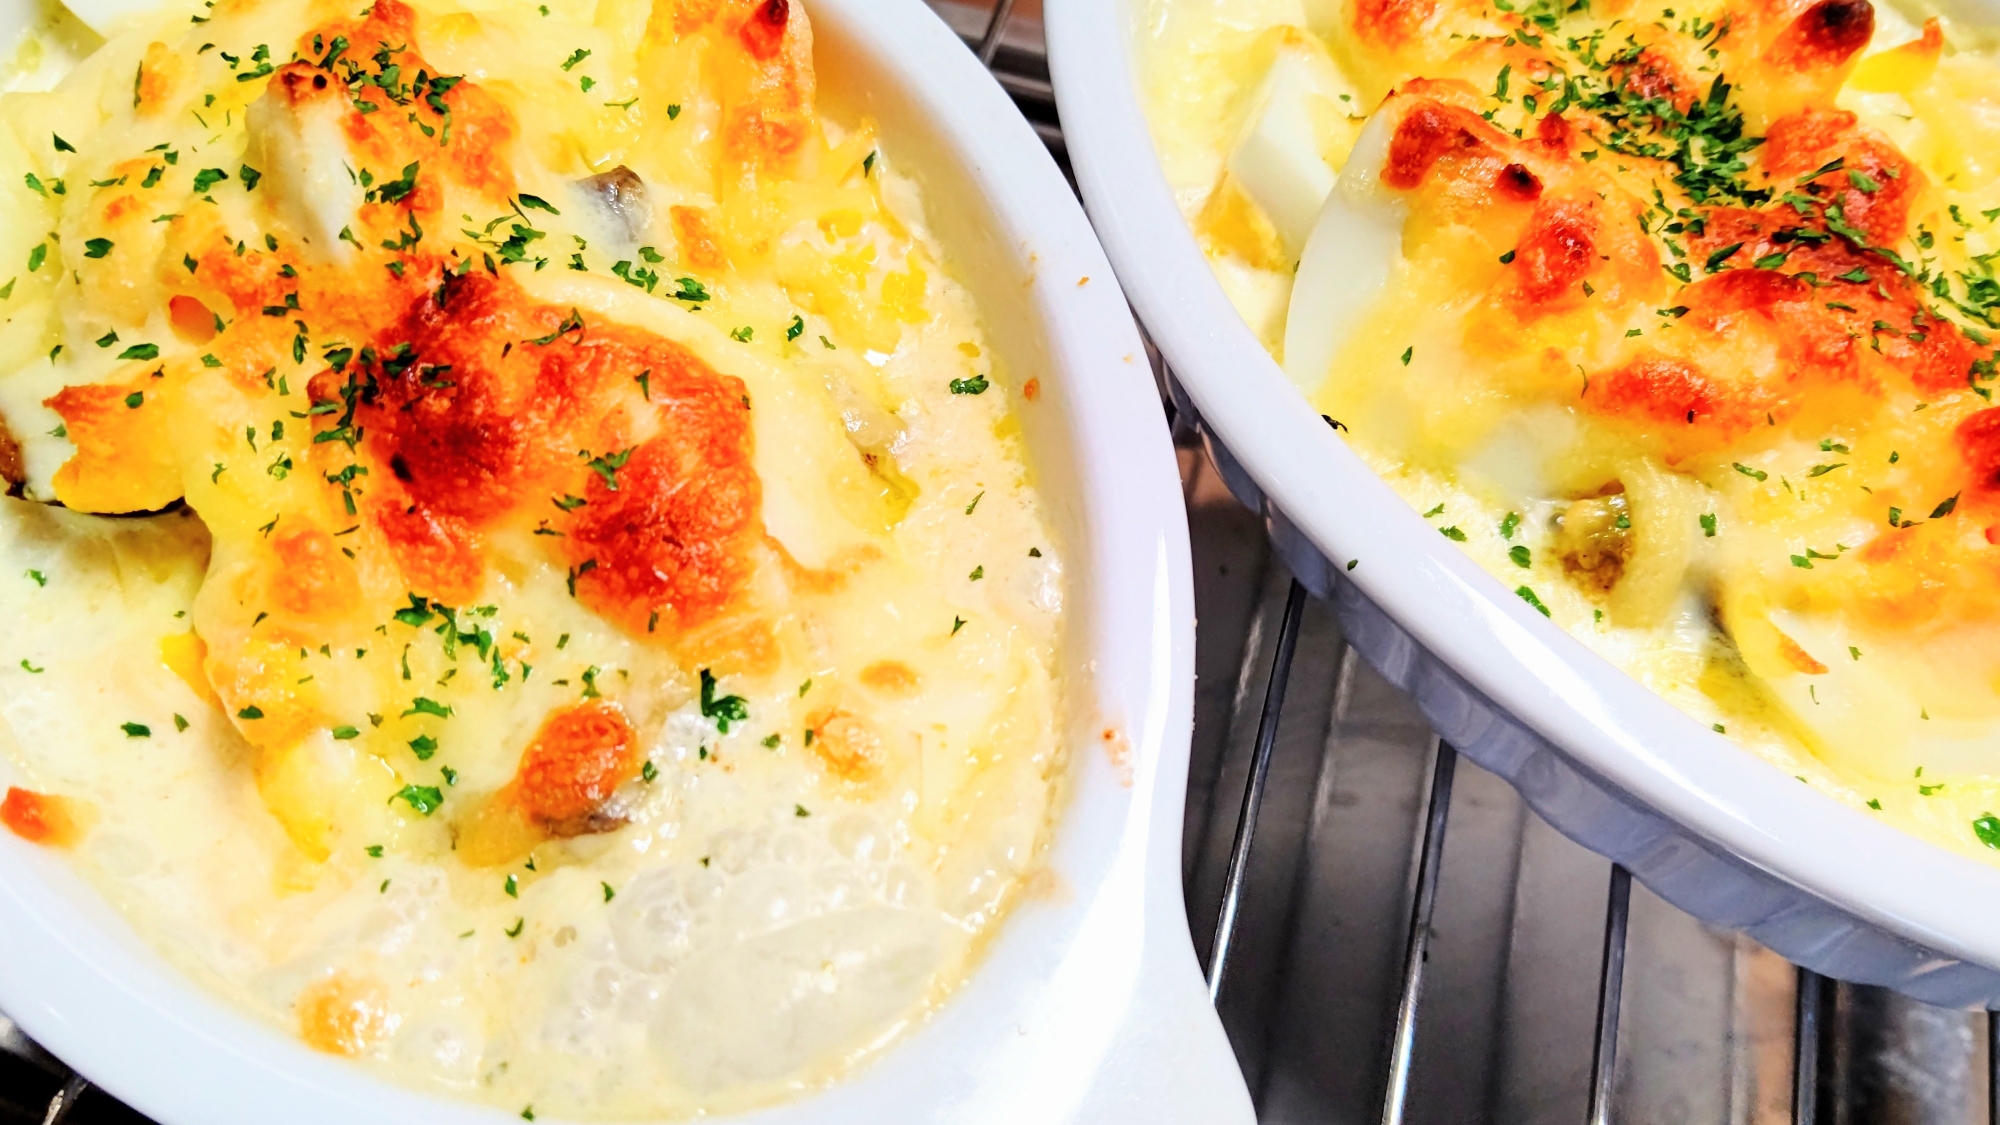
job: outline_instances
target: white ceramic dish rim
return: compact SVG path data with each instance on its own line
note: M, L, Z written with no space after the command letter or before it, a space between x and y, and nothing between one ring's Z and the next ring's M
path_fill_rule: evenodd
M1070 525L1068 639L1093 683L1069 686L1072 747L1069 800L1048 859L1058 890L1023 902L1005 922L982 963L938 1013L848 1080L789 1103L734 1118L769 1125L901 1121L1251 1123L1248 1095L1203 987L1187 932L1180 887L1180 829L1192 705L1193 617L1188 544L1174 457L1131 315L1081 211L1043 145L983 67L919 0L813 0L822 67L829 53L857 61L882 78L885 134L896 139L895 116L910 117L939 149L961 194L926 199L934 223L943 207L984 209L975 235L1029 282L1007 300L1039 327L1045 423L1027 427L1048 501ZM275 1109L297 1125L449 1125L520 1120L517 1112L413 1092L309 1048L218 1000L175 972L60 858L0 833L0 1006L34 1038L111 1093L166 1125L261 1125ZM29 0L0 0L0 44L11 43L33 13ZM1093 735L1108 727L1122 734L1121 762ZM983 303L1002 282L971 280ZM94 0L97 21L126 0Z
M1458 676L1552 743L1582 769L1760 870L1910 942L1991 968L2000 967L2000 871L1908 836L1806 786L1675 709L1526 605L1431 529L1329 429L1239 318L1182 219L1158 162L1144 116L1133 58L1138 29L1134 0L1065 0L1047 12L1051 60L1068 149L1094 224L1137 310L1203 419L1280 510L1356 588ZM1809 961L1809 950L1780 950Z

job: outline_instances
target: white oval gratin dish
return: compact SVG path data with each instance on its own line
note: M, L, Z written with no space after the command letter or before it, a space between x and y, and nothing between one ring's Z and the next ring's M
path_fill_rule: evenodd
M927 192L933 227L1016 369L1039 373L1045 393L1020 416L1051 518L1073 561L1062 660L1069 765L1068 794L1047 860L1054 891L1028 897L1002 925L985 959L940 1010L845 1082L737 1119L771 1125L850 1122L1251 1123L1251 1103L1198 971L1182 907L1179 842L1191 715L1193 613L1188 542L1172 452L1130 312L1075 200L1047 152L986 70L919 0L813 0L823 98L844 115L872 114ZM215 999L172 971L60 857L0 833L0 1006L40 1043L117 1097L166 1125L262 1125L275 1112L296 1125L501 1123L514 1113L413 1093L321 1053ZM30 0L0 0L0 49L18 42L38 6ZM98 27L136 5L100 1L76 6Z
M1070 155L1089 211L1139 313L1173 369L1219 468L1237 497L1264 517L1276 547L1303 584L1334 601L1348 640L1383 675L1409 692L1440 735L1461 752L1510 781L1545 819L1574 840L1624 865L1662 897L1700 918L1738 929L1801 965L1849 981L1886 985L1939 1005L2000 1007L2000 870L1935 848L1823 796L1683 714L1530 608L1429 527L1328 428L1239 318L1184 222L1157 160L1142 106L1134 55L1140 31L1138 0L1066 0L1047 12L1051 66Z

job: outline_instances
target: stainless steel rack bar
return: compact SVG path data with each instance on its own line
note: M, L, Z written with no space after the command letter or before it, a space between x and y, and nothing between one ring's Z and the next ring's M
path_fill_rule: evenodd
M1419 1015L1436 906L1457 756L1455 749L1439 741L1436 746L1415 888L1412 898L1403 965L1402 991L1396 1010L1395 1026L1390 1040L1388 1082L1381 1117L1382 1125L1402 1125L1405 1120ZM1273 676L1289 673L1291 661L1283 658L1274 665Z
M1187 832L1190 926L1198 935L1209 903L1216 909L1207 965L1210 984L1266 1122L1557 1122L1716 1122L1720 1125L2000 1125L2000 1014L1949 1013L1782 965L1749 942L1708 932L1541 826L1495 778L1459 761L1343 644L1328 612L1274 563L1255 516L1229 502L1185 422L1175 426L1195 533L1203 654ZM929 0L1005 87L1058 159L1067 161L1040 38L1040 0ZM0 1019L0 1124L142 1122ZM1438 1075L1454 1057L1483 1052L1497 1060L1481 1072L1488 1089L1468 1112L1440 1100ZM1489 894L1446 843L1454 819L1473 854L1499 855L1473 875L1506 874L1512 900ZM1594 871L1608 873L1601 927L1576 924L1588 907L1570 889ZM1589 946L1599 950L1594 1019L1588 1029L1555 1026L1590 1009L1589 992L1574 987ZM32 1082L51 1093L36 1117L16 1116L11 1084ZM1481 959L1505 979L1498 1001L1464 965ZM1238 739L1237 704L1260 698L1253 734ZM1689 999L1710 975L1731 978L1699 1004ZM1507 923L1481 930L1472 899ZM1712 1036L1684 1030L1726 1008ZM1396 860L1398 826L1413 830L1407 855ZM1717 1090L1690 1086L1694 1073L1713 1074ZM1240 791L1233 819L1215 815Z
M1221 905L1207 970L1211 1001L1219 999L1224 983L1242 890L1282 711L1287 679L1274 674L1268 683L1252 761L1250 779L1245 790L1226 877ZM1305 588L1294 579L1290 587L1278 641L1278 661L1288 667L1293 660L1306 597Z
M1792 1107L1793 1120L1800 1125L1810 1125L1818 1120L1819 1070L1819 1046L1822 1030L1823 978L1809 970L1799 967L1797 975Z
M1590 1125L1609 1125L1614 1076L1616 1070L1617 1032L1623 988L1625 954L1629 919L1631 875L1622 865L1613 865L1611 873L1607 901L1587 1120Z

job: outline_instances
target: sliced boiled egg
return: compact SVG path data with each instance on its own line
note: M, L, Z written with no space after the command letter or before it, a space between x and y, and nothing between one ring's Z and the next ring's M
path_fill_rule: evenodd
M1837 615L1772 609L1761 612L1731 606L1730 625L1746 661L1795 722L1806 741L1819 756L1853 775L1907 782L1921 767L1932 776L1986 773L2000 752L1999 715L1990 690L1975 690L1974 679L1991 679L1994 639L1990 629L1962 628L1944 637L1886 647L1882 639L1861 636Z
M1323 47L1309 37L1287 29L1271 66L1252 103L1253 109L1227 162L1227 171L1270 220L1289 255L1296 256L1305 244L1323 200L1333 188L1337 172L1325 153L1330 130L1356 116L1356 94Z
M1402 232L1410 209L1400 193L1383 184L1380 174L1400 115L1391 108L1376 112L1361 131L1340 174L1320 208L1308 237L1294 282L1285 331L1283 367L1289 379L1308 395L1314 395L1327 376L1335 355L1383 291L1394 268L1402 259Z

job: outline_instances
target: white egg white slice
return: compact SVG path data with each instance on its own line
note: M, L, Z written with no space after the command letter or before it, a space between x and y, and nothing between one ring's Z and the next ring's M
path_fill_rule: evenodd
M1327 375L1337 352L1372 307L1402 257L1402 235L1409 208L1401 194L1383 184L1380 174L1400 115L1393 106L1377 111L1363 128L1335 184L1322 205L1305 246L1292 291L1285 334L1283 367L1288 377L1308 396L1315 394Z
M1816 674L1787 669L1764 676L1765 682L1809 738L1818 754L1847 771L1888 781L1909 781L1921 767L1929 777L1986 773L2000 756L2000 716L1990 707L1968 710L1977 700L1991 700L1991 692L1967 690L1956 682L1992 666L1993 638L1989 630L1963 629L1948 637L1886 649L1857 634L1838 617L1773 610L1768 620L1827 670Z
M1278 233L1288 254L1299 254L1312 230L1317 213L1336 181L1336 170L1326 160L1321 148L1321 123L1340 112L1340 106L1354 104L1355 93L1322 47L1302 37L1293 35L1280 44L1272 65L1252 103L1255 107L1227 161L1227 171L1264 213Z

